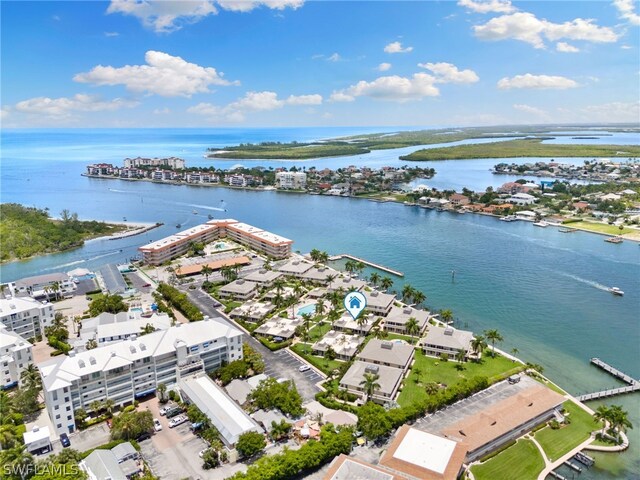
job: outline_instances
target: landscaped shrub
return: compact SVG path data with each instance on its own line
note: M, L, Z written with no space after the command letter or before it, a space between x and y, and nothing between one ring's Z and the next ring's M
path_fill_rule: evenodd
M190 321L196 321L203 320L204 316L196 306L188 299L187 295L181 292L175 288L165 283L159 283L157 290L166 300L183 314Z

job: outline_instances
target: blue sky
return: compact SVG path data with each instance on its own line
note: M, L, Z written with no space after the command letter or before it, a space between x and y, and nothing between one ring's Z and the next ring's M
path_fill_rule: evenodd
M109 2L2 2L2 127L181 127L204 126L399 126L476 125L566 122L639 122L640 113L640 13L634 0L513 2L506 0L476 0L409 2L353 2L285 0L250 1L206 0L173 2L162 1L116 0Z

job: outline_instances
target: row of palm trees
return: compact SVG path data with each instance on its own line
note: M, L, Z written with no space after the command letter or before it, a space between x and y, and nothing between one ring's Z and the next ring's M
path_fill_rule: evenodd
M604 405L600 405L596 410L593 415L596 420L602 422L602 434L604 434L607 424L611 427L609 431L615 435L616 442L619 444L621 440L621 433L633 428L632 424L628 417L628 412L624 411L621 406L617 405L608 406Z
M55 293L55 299L58 300L59 298L60 293L61 289L61 285L59 281L55 281L48 285L43 288L43 289L47 296L47 301L51 300L50 299L50 295L51 293Z
M379 285L384 290L388 292L393 285L393 281L390 277L386 276L382 277L378 273L374 272L370 274L369 280L375 288Z
M415 305L419 305L425 301L426 297L424 293L418 290L409 284L408 283L403 286L401 293L402 298L405 303L414 303Z
M315 248L311 250L310 255L311 260L317 263L327 263L329 259L329 254L325 251L321 251Z

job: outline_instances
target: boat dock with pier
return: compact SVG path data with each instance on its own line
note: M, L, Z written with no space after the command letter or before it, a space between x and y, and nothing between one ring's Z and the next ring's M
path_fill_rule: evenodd
M371 267L387 272L400 277L404 277L404 274L401 272L366 260L349 254L341 254L332 256L328 259L331 261L336 261L345 258L355 261L360 262Z
M630 393L640 391L640 381L639 381L610 365L598 358L591 358L590 362L594 365L602 369L616 378L628 384L628 386L608 389L596 392L586 394L575 397L582 402L597 399L604 398L626 393Z

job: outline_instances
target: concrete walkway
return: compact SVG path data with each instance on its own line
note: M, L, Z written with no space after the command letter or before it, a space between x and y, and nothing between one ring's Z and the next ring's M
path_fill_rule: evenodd
M623 442L619 445L613 445L609 446L601 445L590 445L586 447L586 450L598 451L603 452L618 452L626 450L629 446L629 440L627 436L624 432L620 432L620 437L621 435Z
M538 476L538 480L545 480L547 476L552 471L564 464L564 462L570 459L577 453L581 451L593 441L594 437L589 437L589 438L569 452L564 455L554 462L548 464L542 472Z

